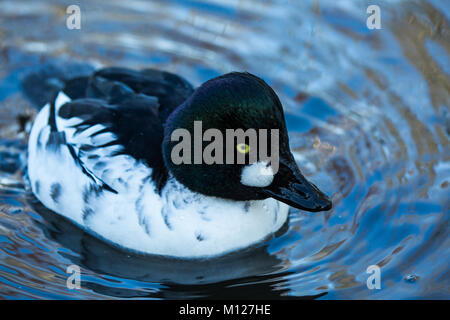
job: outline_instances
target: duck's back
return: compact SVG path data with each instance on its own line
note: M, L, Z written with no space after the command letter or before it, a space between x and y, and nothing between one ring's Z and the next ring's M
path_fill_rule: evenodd
M146 69L139 71L124 68L114 67L99 70L89 76L76 77L65 82L64 92L72 99L89 98L96 98L108 101L116 99L121 92L132 92L136 95L141 94L149 97L153 97L157 98L158 104L158 115L163 123L167 117L171 112L185 101L193 92L193 88L191 84L179 76L168 72L152 69ZM119 93L115 92L119 89Z
M72 100L84 98L100 98L108 101L110 91L109 84L123 85L135 92L158 98L158 110L163 120L168 114L186 100L193 93L193 88L190 83L178 75L164 71L152 69L144 69L140 71L117 67L111 67L95 70L90 65L74 63L70 64L63 64L49 63L29 70L24 76L21 82L25 95L39 108L52 101L58 92L63 91Z
M90 153L91 158L96 158L93 153L103 151L108 147L115 150L116 154L128 155L152 168L152 176L159 190L163 187L167 179L167 170L164 165L160 148L163 137L163 126L168 115L192 94L193 88L187 81L177 75L162 71L150 69L139 71L115 67L101 69L94 72L84 68L82 73L67 75L61 70L54 66L46 66L30 72L23 81L24 92L36 103L41 103L47 99L48 106L47 119L43 119L53 132L59 132L71 145L75 158L79 158L80 154ZM98 143L89 143L92 139Z

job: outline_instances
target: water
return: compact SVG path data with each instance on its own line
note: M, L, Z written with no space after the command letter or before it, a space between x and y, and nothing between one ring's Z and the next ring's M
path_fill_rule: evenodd
M78 1L44 1L4 0L0 5L0 298L93 299L116 298L263 298L316 297L320 299L384 299L449 298L449 236L450 130L449 1L380 1L382 30L369 30L366 26L368 1L291 1L283 0L245 1L195 0L173 1L81 1L81 30L67 30L65 7ZM285 109L292 146L299 164L306 175L333 198L333 211L313 214L291 210L289 224L272 239L253 248L217 259L191 262L133 255L117 250L86 234L64 219L43 208L32 195L25 176L26 143L25 124L36 112L20 93L20 75L30 67L49 61L82 61L98 66L117 65L135 68L154 67L181 74L195 85L217 75L234 70L247 70L264 78L278 93ZM68 290L66 267L73 264L80 265L82 273L81 290ZM381 269L381 289L368 290L366 283L368 266L377 264Z

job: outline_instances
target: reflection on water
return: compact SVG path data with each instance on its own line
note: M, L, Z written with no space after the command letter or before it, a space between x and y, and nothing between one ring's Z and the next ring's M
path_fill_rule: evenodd
M0 298L85 298L98 299L118 297L181 298L286 298L299 297L328 299L341 298L449 298L449 199L450 69L449 65L450 39L448 24L449 4L445 1L403 1L381 2L382 30L368 30L365 24L367 1L298 1L278 0L250 1L191 0L177 1L93 1L80 3L82 13L81 30L68 30L65 26L65 7L78 1L51 0L45 1L5 0L0 5ZM289 222L276 237L253 248L216 259L194 262L133 255L113 248L86 234L64 219L46 210L30 194L23 164L26 157L26 123L36 112L20 93L20 77L27 68L53 61L81 61L97 66L119 65L137 68L154 67L181 74L196 85L214 76L234 70L246 70L262 77L277 91L284 106L292 145L297 161L306 175L333 197L334 210L313 214L292 210ZM72 264L80 265L82 272L81 290L69 290L66 286L66 267ZM382 290L368 290L366 267L375 264L381 267Z

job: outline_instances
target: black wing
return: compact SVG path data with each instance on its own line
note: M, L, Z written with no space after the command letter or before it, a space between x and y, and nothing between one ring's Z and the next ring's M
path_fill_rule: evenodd
M157 98L159 103L158 112L159 117L162 123L172 111L180 105L192 94L194 90L191 84L184 79L174 74L168 72L151 69L146 69L139 71L123 68L111 67L96 71L91 77L79 77L67 81L64 91L71 99L86 98L97 98L111 102L111 99L116 99L117 95L113 89L117 89L118 85L137 94L143 94L147 96L152 96Z
M163 138L163 124L168 115L177 107L186 100L193 91L192 86L185 80L172 74L155 70L145 70L140 72L121 68L108 68L97 71L90 77L83 77L75 78L65 82L64 92L73 100L63 105L59 110L57 116L64 119L81 118L81 122L75 125L77 134L95 125L101 125L103 129L92 134L92 136L108 132L113 134L115 139L103 145L92 145L86 144L79 147L80 152L115 145L122 147L115 153L129 155L138 160L145 162L152 169L152 178L160 192L167 180L168 172L164 164L162 156L161 145Z

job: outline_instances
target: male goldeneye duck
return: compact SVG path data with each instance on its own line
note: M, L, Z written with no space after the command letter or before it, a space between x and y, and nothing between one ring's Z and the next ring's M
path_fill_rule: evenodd
M188 258L211 257L247 247L264 240L278 230L287 221L289 206L308 211L322 211L331 209L331 200L302 175L291 154L282 106L275 92L261 79L251 74L234 72L209 80L195 90L185 79L171 73L148 69L140 71L118 68L105 68L86 76L59 81L61 90L40 110L31 129L28 154L28 174L33 193L46 207L71 220L92 234L119 247L142 253ZM278 167L276 173L265 160L241 163L215 162L211 164L196 161L174 164L172 151L178 145L172 135L176 129L183 129L194 136L194 122L201 123L203 132L214 128L225 135L228 129L263 129L278 129L279 148ZM244 153L249 149L247 144L234 145L239 152ZM40 79L48 84L55 79ZM192 157L197 150L192 144ZM202 148L209 143L202 141Z

